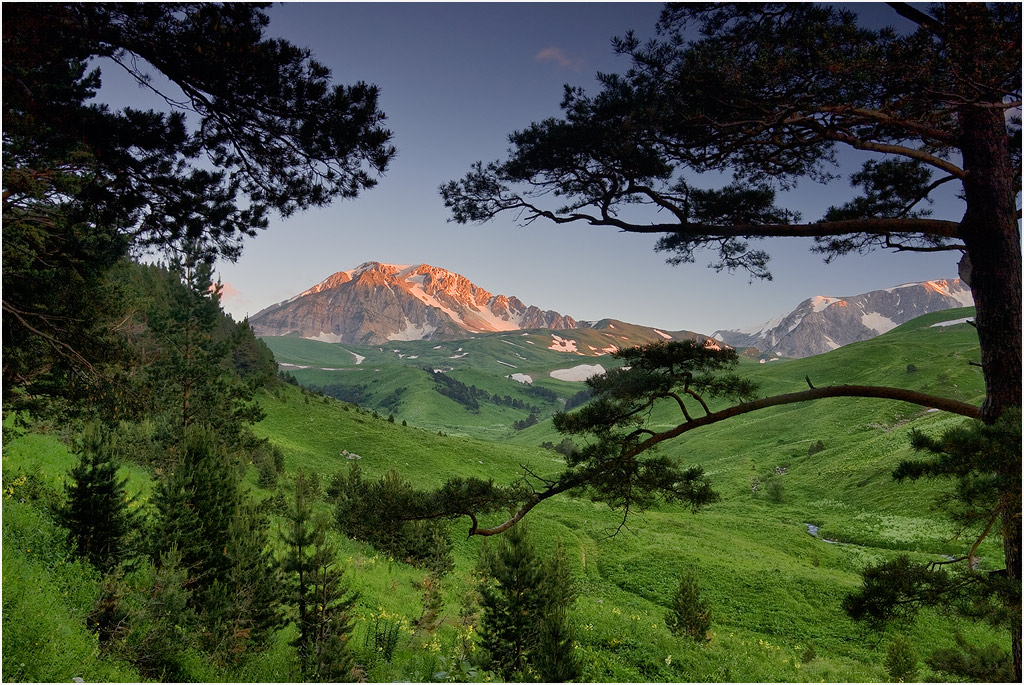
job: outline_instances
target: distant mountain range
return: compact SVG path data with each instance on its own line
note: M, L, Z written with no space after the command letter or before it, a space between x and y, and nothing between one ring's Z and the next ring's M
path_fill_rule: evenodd
M543 329L561 331L592 329L604 332L609 344L599 344L589 339L583 349L569 344L571 336L564 334L566 352L604 354L620 347L666 339L695 339L707 342L708 336L688 331L669 332L608 319L595 322L579 321L570 316L523 303L518 297L493 294L458 274L427 264L397 265L371 261L349 270L336 272L315 286L289 299L260 311L249 320L257 336L297 336L318 341L376 346L389 341L434 340L458 340L485 333ZM875 336L924 313L973 304L969 288L957 279L912 283L859 295L843 297L816 296L804 301L789 314L745 330L718 330L711 337L735 349L755 348L768 356L807 357Z
M790 313L749 329L717 331L711 336L737 349L753 347L768 355L800 358L823 353L851 343L869 339L923 314L956 307L974 306L970 288L957 278L906 284L853 296L836 297L816 296L803 301Z

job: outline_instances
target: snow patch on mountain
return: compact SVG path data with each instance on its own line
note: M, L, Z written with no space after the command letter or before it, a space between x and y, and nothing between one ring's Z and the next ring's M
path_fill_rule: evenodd
M551 336L553 340L552 344L547 348L556 351L571 353L582 354L577 349L577 344L575 340L562 338L558 335L552 334Z
M948 321L939 322L931 325L930 327L945 327L954 325L963 324L973 320L975 317L967 317Z
M333 333L329 333L325 331L321 331L317 336L309 336L304 339L307 339L321 342L332 343L338 343L342 341L341 336Z
M550 377L563 381L582 382L595 375L599 375L605 373L605 369L599 364L590 365L586 364L582 364L570 368L553 370L549 374Z
M355 364L360 365L366 358L366 357L346 349L346 351L353 355L355 359ZM346 348L341 348L344 349Z
M884 333L895 328L898 324L894 321L876 312L862 314L861 320L864 325L880 334Z
M416 325L406 320L406 326L403 330L388 336L387 340L396 341L407 341L420 340L426 338L437 329L429 324Z

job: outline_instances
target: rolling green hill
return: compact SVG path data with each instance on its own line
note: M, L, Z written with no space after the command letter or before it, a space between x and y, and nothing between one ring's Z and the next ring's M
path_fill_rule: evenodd
M588 681L871 681L888 679L882 664L891 635L878 636L851 622L839 607L843 596L858 586L863 565L903 552L928 560L963 549L950 525L930 507L946 485L939 483L896 484L888 475L898 460L910 457L909 432L915 429L933 433L962 419L910 405L859 399L838 399L764 410L697 431L664 445L661 452L687 463L703 464L723 500L697 515L668 504L631 515L623 528L622 514L583 498L561 496L543 503L526 518L541 550L550 550L558 539L567 549L580 594L571 614ZM478 476L511 483L527 468L542 476L558 472L561 456L538 445L561 439L547 421L511 434L498 407L481 411L469 433L485 434L484 421L495 421L496 441L438 433L437 425L459 426L466 408L433 390L430 376L405 360L412 355L432 366L463 352L470 354L448 362L451 374L494 393L512 383L489 365L506 348L523 353L522 372L538 374L587 359L525 345L550 333L525 336L487 336L440 346L406 343L375 351L287 338L268 339L279 358L365 375L371 396L385 395L409 379L393 424L382 414L283 384L259 399L268 416L254 428L284 450L287 475L278 488L283 493L298 469L318 474L323 484L351 463L342 452L356 453L367 477L375 478L394 467L421 489L437 486L450 476ZM30 645L32 640L61 638L74 648L63 671L21 671L24 679L54 679L83 674L89 679L133 679L131 668L88 655L95 640L80 624L91 596L61 601L89 573L45 550L60 548L32 500L19 503L19 474L36 474L58 489L72 458L54 436L25 435L10 442L4 450L4 639ZM469 521L457 521L454 528L456 570L444 580L443 624L433 636L413 638L410 623L419 615L421 571L381 555L368 546L337 536L350 580L361 593L353 644L370 680L428 680L458 652L467 629L461 615L483 539L464 537ZM742 370L759 379L765 395L801 389L808 375L816 385L871 382L922 390L974 402L982 397L981 374L966 362L977 359L976 335L970 325L933 326L971 313L955 310L925 316L878 338L805 360L742 365ZM673 636L664 627L664 613L681 571L695 568L712 608L712 640L704 646ZM954 630L982 643L1002 640L984 626L927 612L905 632L922 656L937 647L952 646ZM195 669L201 679L273 681L295 678L285 630L275 646L237 673ZM399 626L399 644L390 662L365 649L367 634L382 620ZM26 569L44 580L34 591L7 570ZM131 487L145 491L152 475L134 466ZM563 399L581 383L543 381ZM1001 553L997 543L984 543L981 563L995 562ZM248 479L258 499L276 496L257 487L253 468ZM655 420L670 426L676 417L662 410ZM417 398L429 398L432 407L415 412ZM818 537L810 536L807 524L818 526ZM366 358L356 365L353 351Z
M305 386L322 391L429 430L499 440L509 439L515 432L513 425L533 414L546 419L565 406L565 402L584 389L585 369L572 374L571 369L597 365L606 370L619 364L605 352L595 357L595 351L612 348L612 334L592 329L574 329L570 331L535 331L486 334L460 341L393 341L385 348L326 343L289 336L263 338L285 370ZM431 375L438 372L503 400L506 396L528 406L523 408L487 400L479 402L479 407L473 410L439 393ZM651 341L656 335L646 329L616 322L627 335L613 336L623 346ZM564 380L550 375L569 370L568 377L580 380Z

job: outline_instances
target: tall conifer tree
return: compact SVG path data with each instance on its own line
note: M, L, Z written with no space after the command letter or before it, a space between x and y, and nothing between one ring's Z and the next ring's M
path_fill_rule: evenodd
M541 559L529 538L526 526L521 523L508 531L500 538L496 549L484 548L481 558L481 569L485 576L480 594L483 613L480 631L481 643L488 655L486 667L495 671L508 680L539 680L551 682L579 677L579 665L570 654L574 648L565 613L573 601L570 572L560 548L556 549L554 556L546 562Z
M323 520L314 520L309 501L309 487L305 475L300 472L296 481L294 506L287 515L287 526L280 534L286 549L281 566L287 577L289 600L294 609L299 635L293 644L297 648L304 676L313 680L339 680L346 677L352 666L351 655L344 649L352 629L351 611L356 599L342 580L343 570L337 567L337 550L327 538L327 526Z
M204 592L217 580L224 580L231 565L227 552L229 545L231 523L242 502L242 494L239 488L240 475L210 430L204 427L191 426L186 430L178 464L159 484L154 499L158 514L155 539L154 560L165 550L176 545L181 554L181 564L188 572L187 589Z
M71 472L72 481L68 493L68 503L61 513L61 519L69 529L78 553L86 558L102 572L107 572L131 555L130 539L139 522L139 517L132 507L135 500L126 493L127 478L122 479L117 476L118 465L113 457L113 451L99 424L93 423L86 426L78 446L80 460Z

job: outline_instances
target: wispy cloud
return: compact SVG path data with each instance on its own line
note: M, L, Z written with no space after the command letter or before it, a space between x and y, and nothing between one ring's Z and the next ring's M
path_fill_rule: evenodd
M537 53L533 58L537 61L553 61L561 68L568 68L577 71L583 70L584 62L582 59L572 58L561 48L552 46L544 49Z

